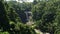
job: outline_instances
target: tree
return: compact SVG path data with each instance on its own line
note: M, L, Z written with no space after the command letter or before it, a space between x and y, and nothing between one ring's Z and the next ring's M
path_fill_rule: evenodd
M0 32L2 34L36 34L36 32L34 31L35 30L30 27L26 25L21 23L21 20L20 20L18 15L17 14L15 10L14 12L14 8L10 7L12 6L8 4L1 0L0 3L0 30L3 32ZM4 2L4 3L3 4L3 2Z
M1 0L0 3L0 29L2 29L4 31L9 30L10 26L9 25L9 21L6 15L7 15L4 4L3 2L5 1Z
M37 0L34 0L33 3L35 5L38 3Z
M55 24L55 22L54 22L57 16L57 14L55 13L57 13L59 8L57 8L59 5L59 3L56 3L59 1L54 2L48 1L50 2L42 2L37 4L33 7L31 11L33 12L33 19L35 23L36 21L37 27L38 28L43 32L51 32L49 33L54 34L55 28L56 25ZM59 24L58 23L57 21L56 24Z

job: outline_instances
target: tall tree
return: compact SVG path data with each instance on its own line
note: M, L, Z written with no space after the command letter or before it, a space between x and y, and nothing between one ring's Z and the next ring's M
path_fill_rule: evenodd
M5 8L4 1L2 0L0 2L0 29L2 29L4 31L9 30L9 21L7 17L7 14Z

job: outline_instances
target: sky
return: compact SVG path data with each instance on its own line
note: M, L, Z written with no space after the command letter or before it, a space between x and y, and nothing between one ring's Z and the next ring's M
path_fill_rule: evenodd
M33 2L33 0L23 0L25 2ZM22 3L22 0L19 1L16 1Z
M33 2L33 0L23 0L25 2ZM18 2L22 2L22 0L16 0ZM11 0L7 0L5 1L9 1ZM14 1L16 1L14 0L12 0Z

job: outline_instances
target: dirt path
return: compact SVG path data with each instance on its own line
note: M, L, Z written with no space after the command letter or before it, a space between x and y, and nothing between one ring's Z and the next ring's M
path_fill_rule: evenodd
M48 33L44 33L42 32L38 29L34 29L37 34L50 34ZM26 24L30 26L33 24L34 24L34 22L29 20Z
M44 33L39 30L35 29L34 29L36 33L41 34L42 34Z

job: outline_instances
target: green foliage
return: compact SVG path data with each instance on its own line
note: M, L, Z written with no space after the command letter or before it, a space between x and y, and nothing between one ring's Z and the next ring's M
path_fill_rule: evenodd
M56 29L54 33L55 34L60 34L60 29Z
M4 0L0 1L0 29L2 29L4 31L9 30L9 21L6 15L7 14L5 8L4 1L2 1Z
M19 26L18 31L20 27L20 34L36 34L36 32L34 31L35 30L30 27L26 25L22 24L17 24L17 26L18 28Z
M38 29L39 27L42 32L50 32L51 34L58 28L59 28L58 23L59 25L59 17L58 16L60 13L59 8L60 10L59 6L60 8L59 2L60 4L60 1L57 1L53 2L55 1L51 2L53 1L49 1L47 2L40 2L33 7L31 11L32 11L33 15L33 19L37 26ZM55 28L56 28L56 29L55 30ZM51 32L52 32L52 33L51 33Z
M21 18L21 22L26 23L27 22L26 18L27 20L26 16L25 12L26 12L30 11L32 7L31 8L31 3L22 3L11 1L6 3L9 4L10 8L12 7L18 15L19 18Z
M21 9L20 7L18 7L18 5L17 5L17 11L15 10L16 8L14 9L14 7L13 6L6 3L4 1L2 2L2 1L0 1L0 30L1 31L0 34L36 34L36 32L34 31L35 30L28 26L27 25L21 23L21 19L19 17L18 14L16 13L18 10L21 11L22 14L22 11L25 11ZM4 2L4 3L3 2ZM28 8L28 7L27 8ZM24 12L23 13L24 13Z
M0 34L10 34L7 32L0 32Z
M5 2L2 0L0 0L0 31L3 31L1 32L0 33L1 34L36 34L36 33L34 29L35 27L38 28L43 32L50 32L50 34L59 34L60 32L60 1L58 0L54 0L42 1L44 0L40 1L34 0L34 2L32 3L27 3L23 2L25 3L21 3L14 1ZM21 24L23 23L26 23L27 22L26 17L25 11L28 11L26 12L31 11L33 14L32 13L33 17L32 17L34 22L36 23L32 26L29 26L25 24Z

